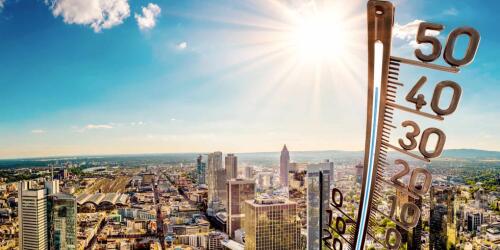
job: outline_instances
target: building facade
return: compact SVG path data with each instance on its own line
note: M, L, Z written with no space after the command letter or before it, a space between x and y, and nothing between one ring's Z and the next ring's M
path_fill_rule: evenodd
M47 191L45 188L35 189L30 182L23 181L19 183L18 192L18 198L19 202L18 209L19 231L19 249L24 250L44 250L48 249L47 224L47 203L46 199Z
M307 208L307 249L311 250L316 249L321 249L321 238L323 229L328 229L328 215L326 211L329 207L330 197L330 182L331 170L329 162L314 164L310 164L307 168L306 180L307 190L306 200Z
M251 180L234 179L227 182L228 201L227 216L228 214L227 225L227 229L226 231L231 238L235 239L235 231L241 228L241 223L245 216L243 212L243 205L245 200L250 200L255 198L255 181Z
M290 157L289 152L286 146L285 144L281 152L280 159L280 183L282 187L288 188L288 175L289 171Z
M223 164L222 152L216 152L208 154L207 167L207 180L206 178L208 189L208 204L214 214L219 211L224 209L227 205L226 182L226 175L225 170Z
M262 200L256 199L245 201L244 208L245 219L243 221L243 230L245 233L245 249L250 250L300 250L300 222L297 213L297 205L295 202L279 200Z

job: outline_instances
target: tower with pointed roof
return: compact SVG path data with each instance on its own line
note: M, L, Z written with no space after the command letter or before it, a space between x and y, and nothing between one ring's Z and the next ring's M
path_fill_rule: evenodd
M289 152L285 144L281 152L280 161L280 183L282 187L288 187L288 176L290 159Z

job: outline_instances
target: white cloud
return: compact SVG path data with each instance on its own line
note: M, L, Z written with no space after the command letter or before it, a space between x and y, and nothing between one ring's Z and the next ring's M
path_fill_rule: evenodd
M0 0L0 12L1 10L2 8L3 10L6 0Z
M187 42L183 41L185 42L181 42L176 45L176 48L179 50L183 50L187 48L188 46Z
M128 0L52 0L46 0L45 3L49 5L52 10L52 12L55 17L62 16L65 23L72 24L88 25L88 26L92 27L95 32L99 32L103 29L108 29L118 25L122 24L124 20L130 16L130 8Z
M400 23L395 23L393 30L393 37L397 38L406 42L413 48L420 48L425 45L417 44L416 39L416 37L420 23L425 22L422 20L418 20L418 19L403 25L398 24ZM441 33L438 31L430 30L426 30L426 35L435 36L437 36Z
M142 7L142 15L140 14L135 13L135 18L137 22L140 29L143 30L148 30L154 28L156 24L156 20L158 16L159 16L161 12L161 8L157 5L152 3L148 3L147 7Z
M85 127L85 128L89 130L92 129L112 129L113 127L112 125L102 124L98 125L90 124Z
M46 131L42 129L35 129L30 131L32 132L30 133L37 134L42 134L46 133Z
M452 8L446 9L443 13L444 15L453 16L457 16L459 14L457 8L456 10L453 6Z
M109 124L89 124L83 127L79 127L75 126L71 127L77 131L75 132L82 133L83 133L87 131L88 130L98 130L109 129L113 129L114 127L113 125Z

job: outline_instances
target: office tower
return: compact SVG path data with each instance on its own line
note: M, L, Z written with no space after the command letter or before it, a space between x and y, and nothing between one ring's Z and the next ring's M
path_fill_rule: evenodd
M48 229L49 249L60 250L69 250L76 249L78 245L77 240L77 230L76 226L77 222L76 219L77 209L76 198L72 195L61 193L48 195L47 200Z
M300 250L300 222L297 213L297 203L286 200L256 199L245 201L243 210L245 215L243 222L243 230L245 233L245 249L252 250L285 249L290 250Z
M199 155L197 158L197 171L198 183L199 185L206 184L206 177L205 179L206 171L206 163L204 162L203 161L202 155Z
M227 232L230 237L234 239L236 230L241 228L241 222L244 216L243 211L243 205L245 200L250 200L255 198L255 181L251 180L234 179L227 182L228 204L227 213L228 217L227 222Z
M480 212L472 212L467 214L467 230L470 232L480 232L479 227L483 222L483 214Z
M213 210L214 214L227 206L226 181L226 175L222 160L222 152L215 152L208 155L207 179L208 191L208 201L209 205Z
M237 161L237 157L233 154L227 154L227 156L225 158L225 167L227 180L234 179L236 179L238 174Z
M328 229L328 216L326 211L329 207L330 197L330 166L329 161L317 164L310 164L307 169L306 181L307 187L307 249L313 250L314 249L321 249L321 238L323 229Z
M18 209L19 231L19 249L23 250L28 249L34 249L44 250L48 249L47 234L47 204L46 200L47 190L43 188L33 188L31 182L20 181L18 188Z
M280 183L282 187L288 188L288 176L290 159L289 152L285 144L281 152L280 161Z
M400 233L402 237L402 243L407 245L407 249L421 249L422 245L421 236L422 236L423 224L422 219L420 219L416 226L408 231L398 226L395 226ZM397 201L397 207L396 214L401 214L402 205L407 202L414 203L422 212L422 199L416 199L397 189L396 191ZM417 185L416 188L421 189L422 185Z
M360 185L362 184L363 176L363 171L364 167L360 162L359 164L355 166L356 172L356 183L360 184Z
M244 177L247 179L253 179L253 168L250 166L246 166L248 167L245 167Z
M456 244L457 238L457 232L454 208L455 191L452 187L444 186L432 186L430 193L430 243L429 248L430 250L453 249Z

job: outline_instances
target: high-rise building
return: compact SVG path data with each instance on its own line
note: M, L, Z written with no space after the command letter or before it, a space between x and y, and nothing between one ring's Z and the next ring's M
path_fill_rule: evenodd
M233 179L227 182L228 204L227 213L228 217L227 222L227 232L230 237L234 239L236 230L241 228L241 222L245 215L243 213L243 205L245 200L250 200L255 198L255 182L256 181L252 180Z
M206 184L206 164L207 163L203 162L203 158L200 154L197 158L197 171L198 183L199 185Z
M400 233L402 237L402 243L407 245L407 249L421 249L422 245L422 240L421 240L423 228L423 223L421 218L415 227L407 231L399 226L395 226ZM410 202L414 204L422 211L422 199L416 199L397 189L396 191L397 201L397 207L396 214L400 214L402 207L404 203ZM419 189L423 186L417 184L416 188ZM413 210L408 210L411 212Z
M455 198L455 191L452 187L444 186L432 186L430 192L430 243L429 248L430 250L453 249L456 244L457 238L457 229L455 211L455 206L454 202Z
M243 210L245 215L243 222L243 230L245 233L245 249L252 250L284 249L291 250L300 250L300 222L297 213L297 203L286 200L257 199L245 201Z
M47 234L47 204L46 200L47 190L44 188L37 188L33 187L31 182L21 181L18 187L18 198L19 202L18 209L19 231L19 249L24 250L44 250L48 249Z
M310 164L307 168L306 182L307 186L307 195L306 199L307 209L307 249L313 250L314 249L321 249L321 238L323 229L328 229L328 216L326 211L329 207L330 197L330 162L325 162L317 164Z
M227 154L225 158L225 167L227 180L234 179L236 179L238 174L237 161L237 157L233 154Z
M72 195L61 193L48 195L47 199L48 231L49 249L58 250L71 250L76 249L78 245L77 240L77 220L76 222L77 207L76 198Z
M280 183L282 187L288 188L288 177L289 169L290 157L289 152L286 146L285 144L281 152L280 161Z
M213 214L217 213L219 211L224 209L227 205L226 182L226 175L225 170L223 164L222 152L216 152L208 154L207 180L206 178L208 189L208 200L209 206L212 210Z

